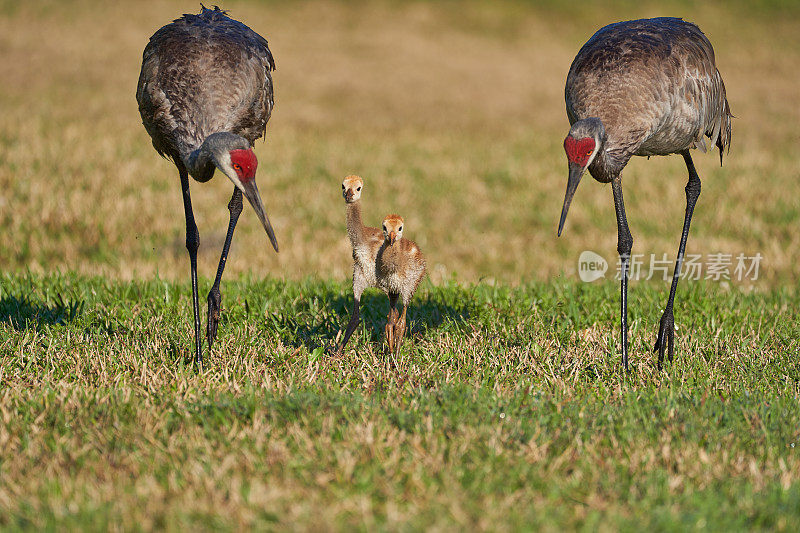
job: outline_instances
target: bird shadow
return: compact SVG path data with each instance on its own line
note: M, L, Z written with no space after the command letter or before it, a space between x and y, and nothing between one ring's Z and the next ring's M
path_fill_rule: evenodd
M353 294L340 294L326 298L319 302L327 311L323 313L318 312L313 320L298 321L285 312L275 319L282 322L278 329L284 329L281 339L284 344L297 348L304 347L310 352L321 347L331 354L340 342L351 316L353 305ZM423 337L446 322L465 322L471 315L469 302L455 303L436 293L430 292L413 299L407 311L407 326L406 335L413 337ZM370 342L379 343L383 341L383 331L389 311L389 302L385 294L376 291L368 290L361 297L359 329L366 331ZM303 315L304 309L296 309L298 315ZM312 311L309 305L307 311Z
M84 312L84 300L66 301L60 294L54 303L48 304L33 300L25 296L3 296L0 300L0 323L8 324L16 330L21 331L38 328L42 325L62 325L72 322Z

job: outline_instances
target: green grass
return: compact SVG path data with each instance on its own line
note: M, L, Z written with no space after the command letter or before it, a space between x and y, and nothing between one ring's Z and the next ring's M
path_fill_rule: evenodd
M379 334L388 305L378 292L365 295L364 324L341 359L323 352L347 320L351 300L346 285L309 279L301 282L243 279L223 284L224 310L219 339L207 368L198 375L185 362L191 353L189 287L160 280L128 283L70 275L17 274L0 276L0 525L5 528L237 529L242 527L341 528L437 528L744 529L800 528L800 430L797 292L781 289L762 293L726 290L715 284L688 283L679 290L676 361L659 373L649 352L667 284L638 282L631 287L632 372L621 374L616 339L616 283L537 282L516 288L424 284L411 310L411 336L396 362L382 353Z
M238 226L223 285L224 310L219 340L203 373L186 364L192 350L190 293L181 200L174 166L155 155L133 99L144 45L158 27L199 5L150 0L135 5L79 0L0 3L0 283L0 529L146 530L229 529L588 529L593 530L800 529L800 409L798 224L797 75L800 51L796 1L724 2L610 0L602 3L446 1L227 1L223 7L269 39L276 61L276 105L265 142L257 143L260 188L282 249L274 254L249 206ZM716 154L694 157L703 182L686 253L763 254L759 279L751 284L682 283L677 296L677 360L659 372L651 349L668 287L662 283L632 283L630 293L631 373L620 371L616 282L577 283L576 259L587 248L616 259L616 228L610 189L587 178L577 192L562 239L554 237L566 182L564 82L573 55L601 23L665 14L697 22L712 42L735 118L731 151L720 169ZM425 252L430 272L410 310L410 337L397 359L385 356L380 343L388 302L376 292L365 295L364 323L341 358L326 352L350 317L350 253L339 183L350 172L364 176L364 220L375 226L389 211L404 215L408 234ZM631 160L623 176L635 254L675 254L684 213L686 169L677 157ZM231 183L220 177L191 187L200 233L199 271L205 296L223 243Z

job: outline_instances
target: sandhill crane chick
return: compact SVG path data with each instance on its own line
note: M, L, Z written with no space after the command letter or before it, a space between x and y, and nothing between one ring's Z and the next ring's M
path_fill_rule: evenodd
M386 339L390 352L397 354L400 348L405 330L407 308L425 273L426 269L425 259L420 249L415 242L403 238L404 220L398 215L392 214L384 218L382 227L384 240L377 255L376 266L377 286L387 293L390 301L390 310L385 331ZM402 298L403 312L399 317L395 307L398 297Z
M342 194L346 203L346 218L348 234L352 248L353 262L353 282L354 304L352 313L341 345L338 352L342 352L359 322L360 299L364 290L369 287L377 287L376 270L376 258L384 240L382 232L376 228L363 226L361 212L361 197L363 185L363 178L351 174L342 181Z

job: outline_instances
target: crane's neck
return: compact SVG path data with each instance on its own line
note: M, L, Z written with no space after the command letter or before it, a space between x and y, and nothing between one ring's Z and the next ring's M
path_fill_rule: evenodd
M200 182L205 182L211 179L215 171L216 167L209 143L205 142L199 148L186 154L181 157L182 161L188 172L194 179Z
M605 183L610 182L618 176L630 158L626 151L621 149L616 149L609 147L605 139L601 139L600 147L597 154L594 158L588 169L593 178L600 182Z
M206 137L198 149L188 148L181 153L181 159L190 175L196 180L201 182L208 181L213 176L215 168L220 164L220 158L226 158L231 150L251 148L250 142L241 136L230 132L217 132Z
M365 241L365 235L364 226L362 220L360 199L354 202L346 204L346 218L348 235L352 246L356 247Z

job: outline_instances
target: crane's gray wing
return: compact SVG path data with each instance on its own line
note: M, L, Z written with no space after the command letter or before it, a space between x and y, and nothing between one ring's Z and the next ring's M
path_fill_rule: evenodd
M696 129L693 133L694 146L706 152L705 136L710 139L711 145L719 148L721 162L724 149L729 149L731 134L731 115L723 80L716 66L714 50L709 41L697 25L680 20L680 25L676 25L671 34L671 39L673 43L675 67L672 100L673 117L667 118L676 121L690 117Z
M228 131L245 137L251 144L264 133L274 105L271 72L276 66L265 39L240 22L228 18L221 10L204 9L199 15L186 15L154 33L144 51L142 69L137 90L137 99L144 126L153 139L153 145L159 153L174 158L196 149L210 133Z
M609 146L610 150L635 151L637 155L663 155L694 146L705 149L704 136L708 136L721 150L728 145L730 138L730 113L721 76L715 66L713 48L698 26L677 18L657 18L622 22L601 28L587 42L575 57L568 76L565 91L567 113L571 123L590 116L600 117L615 146Z

